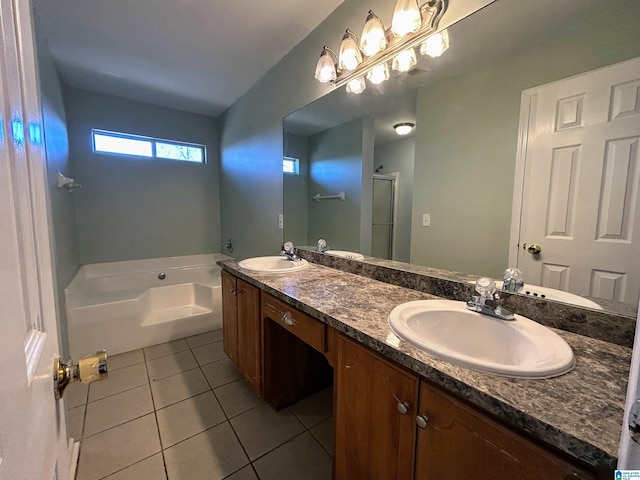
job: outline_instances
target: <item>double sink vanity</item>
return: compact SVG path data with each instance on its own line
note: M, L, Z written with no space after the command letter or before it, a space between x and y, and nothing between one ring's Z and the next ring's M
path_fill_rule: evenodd
M615 468L631 353L629 346L564 330L550 329L516 315L515 320L505 321L466 310L460 296L474 287L442 281L429 293L410 279L409 288L373 278L384 275L385 267L302 250L298 253L306 259L294 262L283 257L262 257L248 261L222 260L224 349L256 393L279 410L329 385L333 385L335 430L334 479L428 479L451 478L499 479L609 479Z

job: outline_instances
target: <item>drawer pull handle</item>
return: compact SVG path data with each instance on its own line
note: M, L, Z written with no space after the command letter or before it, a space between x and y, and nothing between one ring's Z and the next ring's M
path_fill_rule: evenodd
M418 414L416 417L416 422L417 426L421 429L426 429L428 425L429 420L427 415L425 414Z
M290 312L284 312L281 317L282 322L285 324L289 326L294 326L296 322L295 321L292 317Z
M397 408L398 412L402 415L407 415L409 411L410 406L408 402L398 402L397 404Z

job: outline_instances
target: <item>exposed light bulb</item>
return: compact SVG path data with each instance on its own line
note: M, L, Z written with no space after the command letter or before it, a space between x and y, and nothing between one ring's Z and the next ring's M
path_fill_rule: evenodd
M449 47L449 41L448 30L443 31L435 34L426 39L426 41L421 45L420 52L423 55L428 55L433 58L436 58L442 55Z
M397 124L393 127L398 135L404 136L410 134L413 129L415 125L415 124L408 122L403 123Z
M366 88L365 78L361 77L352 80L347 83L346 90L348 93L359 94L363 92Z
M380 52L386 48L387 44L385 30L381 20L370 10L363 29L360 42L360 48L365 55L370 57Z
M342 40L339 52L339 60L338 64L340 69L350 71L355 69L362 61L362 55L357 44L357 37L349 30L347 30Z
M392 69L401 72L407 72L413 68L417 63L415 52L414 48L411 48L400 53L393 59L392 64Z
M383 63L375 67L367 73L367 77L371 82L372 84L377 85L389 79L389 70L386 62Z
M417 0L398 0L394 12L391 29L394 35L398 37L401 37L409 33L415 32L421 27L421 15Z
M330 54L330 50L326 47L324 47L319 59L317 63L315 74L315 78L322 83L327 83L336 80L337 76L335 68L335 64L334 60Z

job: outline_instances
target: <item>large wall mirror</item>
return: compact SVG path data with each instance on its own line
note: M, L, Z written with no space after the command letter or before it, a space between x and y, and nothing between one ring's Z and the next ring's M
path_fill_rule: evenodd
M448 28L449 48L439 57L419 56L417 67L409 73L397 74L377 87L371 85L360 95L349 94L342 87L284 118L284 156L295 160L294 173L284 175L284 238L298 245L314 245L322 237L332 248L442 269L501 279L508 265L523 269L525 284L542 285L596 300L595 307L633 315L637 310L640 288L640 206L637 201L640 178L640 63L632 63L640 54L640 3L635 0L540 0L533 2L498 0ZM399 137L392 126L406 122L416 124L411 134ZM592 228L587 243L576 241L584 228ZM596 116L604 115L604 121L589 129ZM612 119L622 119L620 126L608 127Z

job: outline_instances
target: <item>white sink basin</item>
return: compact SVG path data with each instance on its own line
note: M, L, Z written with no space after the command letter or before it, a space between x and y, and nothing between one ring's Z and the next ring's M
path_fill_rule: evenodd
M354 260L362 260L365 258L362 254L355 252L340 250L328 250L324 253Z
M277 274L294 272L307 268L309 265L307 261L303 259L296 261L292 261L283 256L266 256L262 257L254 257L240 261L238 265L242 268L257 273L272 273Z
M515 320L507 321L467 310L465 303L447 300L424 300L405 303L394 308L389 317L389 325L397 336L426 352L457 365L476 370L516 378L548 378L566 373L573 369L575 362L573 352L567 343L553 331L525 317L515 314Z

